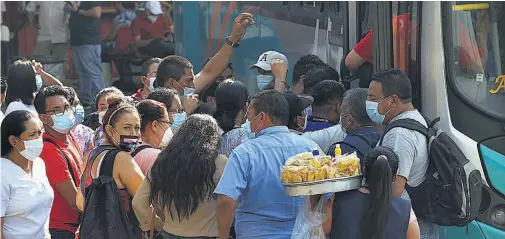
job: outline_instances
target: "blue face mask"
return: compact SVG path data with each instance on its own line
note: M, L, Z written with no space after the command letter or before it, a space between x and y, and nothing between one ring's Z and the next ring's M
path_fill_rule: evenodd
M184 96L191 94L193 94L195 92L195 88L184 88Z
M250 125L250 121L248 120L246 120L244 124L243 123L241 127L243 128L247 138L250 140L250 139L254 139L255 138L255 134L256 133L252 132Z
M386 115L393 109L391 107L384 115L379 113L378 106L379 108L379 104L388 99L390 97L388 97L383 100L379 102L368 101L367 99L366 104L366 108L367 114L372 121L376 123L380 123L382 124L384 120Z
M74 126L75 126L82 123L84 119L85 113L85 111L82 105L81 106L80 104L75 107L75 111L74 115L75 119Z
M257 75L257 84L258 88L260 91L265 89L268 84L274 79L274 77L270 75Z
M37 73L35 77L36 83L37 91L41 91L39 90L41 89L43 85L43 81L40 75L38 74Z
M187 118L187 116L186 112L182 112L184 113L177 113L173 115L173 122L171 126L171 128L175 131L176 131L180 128L183 123Z
M52 127L54 130L62 134L66 134L67 133L71 130L74 125L75 120L74 113L75 112L70 111L66 111L64 114L59 116L53 115L51 117L54 123Z

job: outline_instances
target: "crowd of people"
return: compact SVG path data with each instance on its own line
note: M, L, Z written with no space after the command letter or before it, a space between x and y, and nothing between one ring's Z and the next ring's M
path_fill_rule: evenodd
M1 238L62 238L133 238L141 238L148 234L160 238L292 238L295 221L305 197L288 197L280 180L280 168L290 156L315 149L331 155L338 143L343 153L356 152L363 162L364 184L360 189L325 197L327 218L323 225L324 232L332 238L438 238L437 226L417 218L404 188L417 186L424 180L428 165L426 138L418 132L401 128L394 128L381 138L380 129L398 119L410 118L427 125L422 116L412 105L412 91L409 79L400 69L388 69L373 74L368 89L345 89L336 70L311 53L303 56L293 65L293 77L291 87L287 83L288 58L277 51L264 52L250 69L257 71L258 94L249 95L247 87L238 79L234 79L230 60L234 50L254 20L252 14L242 13L235 20L230 34L219 52L210 59L199 73L195 74L191 63L183 57L174 55L151 59L143 65L142 88L130 97L114 87L98 87L95 96L79 94L43 70L40 62L20 60L10 66L6 84L2 84L2 95L1 150ZM84 103L94 108L91 114L84 110Z

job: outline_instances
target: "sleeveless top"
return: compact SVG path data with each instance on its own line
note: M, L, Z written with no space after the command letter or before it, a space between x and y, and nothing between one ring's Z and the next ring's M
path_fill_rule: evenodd
M366 213L370 213L368 210L371 198L369 194L362 193L358 190L336 193L333 208L331 234L331 239L363 239L362 228L362 221L364 220ZM410 201L398 197L393 199L387 223L381 239L405 239L409 223L411 207Z
M91 185L93 179L91 175L92 167L94 161L98 158L98 160L102 159L103 157L97 158L102 152L112 150L116 150L117 147L109 145L100 145L94 149L90 154L89 158L84 171L81 178L81 191L85 200L86 196L85 192L87 188ZM120 196L123 203L124 208L130 219L130 223L138 225L137 220L133 211L132 204L133 197L129 195L129 194L126 188L122 188L124 189L119 189ZM110 170L110 174L112 175L113 165L114 161L108 161L104 160L100 166L100 168L104 168L104 170ZM106 164L112 162L110 166Z

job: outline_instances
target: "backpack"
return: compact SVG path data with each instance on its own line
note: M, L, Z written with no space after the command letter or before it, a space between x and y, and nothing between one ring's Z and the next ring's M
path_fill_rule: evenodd
M132 225L123 205L119 190L112 176L114 162L117 154L122 150L115 149L107 152L104 156L102 164L100 168L99 177L93 180L91 185L86 188L85 193L85 204L79 234L79 239L110 239L114 238L127 239L140 238L135 231L134 225Z
M332 145L330 147L327 154L333 156L334 156L335 152L336 145L345 145L355 150L358 156L363 156L365 155L373 149L368 143L367 139L362 135L358 135L357 133L356 135L352 134L354 135L349 135L346 137L353 137L365 143L363 145L359 144L355 144L350 142L342 141L335 143Z
M382 146L382 141L385 135L393 128L399 127L419 132L426 136L428 145L428 153L429 165L425 181L416 187L411 187L406 184L406 189L411 199L413 209L417 217L422 219L428 222L443 226L466 226L477 217L481 201L482 183L481 175L479 170L475 169L463 153L451 138L443 131L434 127L440 118L431 121L425 117L428 128L417 121L412 119L403 119L397 120L389 124L379 142Z

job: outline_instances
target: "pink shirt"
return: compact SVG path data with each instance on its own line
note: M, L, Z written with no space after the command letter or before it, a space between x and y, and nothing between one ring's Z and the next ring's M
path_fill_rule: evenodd
M141 169L145 176L147 173L156 160L161 150L153 148L145 148L135 155L134 159Z

